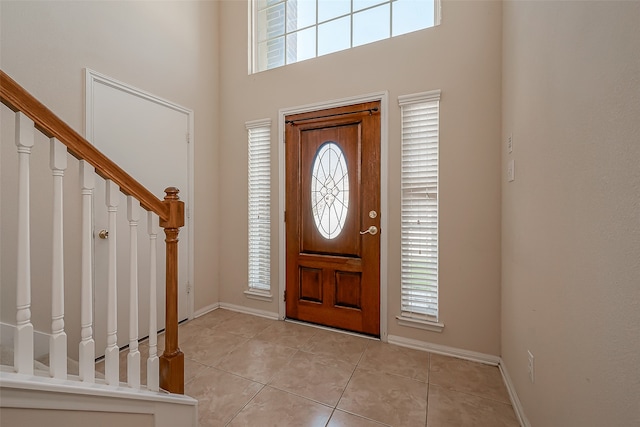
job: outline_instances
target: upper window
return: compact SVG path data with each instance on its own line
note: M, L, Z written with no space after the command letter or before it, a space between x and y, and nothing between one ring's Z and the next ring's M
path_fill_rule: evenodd
M357 46L431 27L439 24L439 14L440 0L250 0L252 7L252 47L252 72L259 72Z

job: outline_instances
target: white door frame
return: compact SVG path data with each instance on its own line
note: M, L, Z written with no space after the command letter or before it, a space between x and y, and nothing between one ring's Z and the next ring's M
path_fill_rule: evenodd
M185 220L187 224L188 235L187 256L187 282L187 313L188 319L193 319L194 313L194 255L194 232L193 228L194 192L194 111L177 104L99 73L86 67L85 72L85 137L90 143L93 139L93 88L95 83L99 83L158 104L182 113L188 116L189 130L187 149L188 167L187 176L188 182L187 195L188 205L185 204Z
M286 305L284 301L284 294L286 287L286 229L284 221L284 215L286 203L285 151L284 147L285 137L285 117L288 115L339 107L368 102L380 101L381 107L381 130L380 134L381 162L380 181L381 211L380 226L381 230L380 267L380 338L383 342L387 342L388 331L387 322L388 299L387 301L388 237L387 220L388 214L388 91L383 91L352 97L280 109L278 115L278 167L279 203L278 210L279 238L278 242L279 270L278 278L279 318L284 320L286 313Z

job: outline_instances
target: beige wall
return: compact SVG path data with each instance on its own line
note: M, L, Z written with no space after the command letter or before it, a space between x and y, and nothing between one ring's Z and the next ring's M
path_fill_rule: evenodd
M512 132L514 141L513 153L509 156L503 143L503 172L508 158L516 161L516 180L509 184L503 178L502 231L502 355L532 426L640 426L640 29L640 2L529 2L515 1L505 3L503 13L503 142ZM527 348L535 356L535 384L530 383L527 374Z
M272 286L278 289L278 199L277 126L279 109L382 91L389 92L389 224L388 271L389 334L497 355L500 351L500 197L501 2L444 2L442 26L253 75L247 75L247 1L224 1L220 10L221 34L220 56L221 102L220 187L221 218L220 301L272 312L278 312L278 302L267 303L246 299L243 293L247 286L247 158L245 121L271 117L272 126L272 207ZM399 312L400 243L399 210L400 160L398 96L441 88L441 172L440 205L441 224L440 247L441 320L447 325L441 334L399 326L394 318Z
M195 195L194 205L195 267L194 277L196 310L218 302L218 258L217 225L219 221L218 184L218 30L218 3L207 1L128 2L56 1L2 1L0 5L1 19L0 61L2 69L38 98L75 129L82 133L84 108L84 67L89 68L194 110L195 116ZM8 118L7 109L3 107L2 149L2 321L14 323L15 244L9 219L15 217L15 148L12 137L12 122ZM44 261L50 254L50 220L33 224L34 266L34 317L36 329L49 331L50 294L48 276L50 261ZM67 332L77 336L79 297L77 264L79 245L73 243L79 218L78 212L66 210L66 231L71 237L66 255L68 288L66 294ZM46 208L50 202L51 177L48 167L48 142L41 137L34 151L33 194L33 209ZM77 203L77 164L70 160L65 191L71 206ZM70 341L70 353L77 351Z

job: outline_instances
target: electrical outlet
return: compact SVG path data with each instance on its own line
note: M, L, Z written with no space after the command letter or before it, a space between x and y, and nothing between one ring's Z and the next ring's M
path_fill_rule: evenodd
M527 350L528 358L528 372L531 383L534 383L535 376L534 363L534 357L531 351Z
M507 144L508 149L508 153L512 153L513 149L513 137L511 133L508 137Z

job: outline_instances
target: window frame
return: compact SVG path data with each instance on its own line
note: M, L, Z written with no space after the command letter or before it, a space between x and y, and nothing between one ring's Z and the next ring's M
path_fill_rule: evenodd
M271 119L266 119L245 122L245 126L247 130L248 204L247 214L248 248L248 288L244 293L246 297L266 301L272 301L271 270L271 142ZM254 221L256 213L261 217L260 221Z
M440 90L435 90L397 97L401 112L400 134L401 148L401 246L400 257L401 267L400 290L401 296L400 315L396 316L399 324L442 333L445 324L440 322L439 295L439 164L440 134ZM417 214L426 218L427 223L433 227L435 222L435 233L430 233L429 241L417 242L409 237L410 232L406 224L410 222L404 218ZM435 134L417 138L410 132L416 116L411 110L422 107L426 112L420 114L420 120L430 122L419 127L432 127L435 119ZM427 249L435 250L435 255L421 261L409 260L409 252L426 245ZM428 294L435 292L435 303L423 301L412 305L407 295L416 291L424 293L417 298L427 298ZM416 275L435 275L435 291L432 283L426 284L420 289L416 283ZM418 165L412 163L415 158L414 150L435 151L435 160L432 155L426 158ZM436 200L435 207L423 204L413 194L420 194L422 191L428 199ZM417 265L421 273L416 273L414 268L405 270L405 265L410 264ZM414 234L418 227L413 227Z
M283 64L269 68L259 69L258 58L259 53L258 46L258 17L259 9L258 4L260 0L248 0L248 6L248 74L252 74L270 70L306 60L315 58L329 54L380 41L429 28L435 27L441 24L442 16L442 0L433 0L434 4L433 17L433 26L422 28L393 36L393 3L399 0L381 0L381 2L370 6L361 8L355 11L353 9L353 0L351 0L349 12L338 15L321 22L318 21L318 8L316 0L316 17L315 24L311 24L293 31L288 31L286 17L288 0L277 0L284 3L284 32L281 37L284 37L285 55ZM354 46L353 23L354 15L374 9L386 3L389 3L390 9L389 37L384 38L373 41L360 44ZM336 50L319 55L318 26L329 23L346 17L350 17L350 40L348 48ZM316 42L315 55L301 60L289 63L286 57L286 42L287 36L315 26Z

